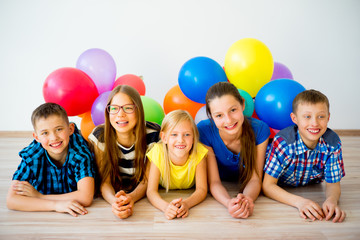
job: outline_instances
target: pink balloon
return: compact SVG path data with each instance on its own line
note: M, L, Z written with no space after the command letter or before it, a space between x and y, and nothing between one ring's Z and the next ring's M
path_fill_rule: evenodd
M101 49L93 48L94 49L89 49L80 55L78 59L75 67L81 70L88 74L95 84L97 88L99 94L107 91L111 91L116 77L116 65L114 60L110 54L105 51Z
M289 69L283 64L278 62L274 62L274 69L273 74L270 81L278 79L289 79L294 80L293 76Z
M67 67L58 69L53 72L47 77L43 86L43 95L46 102L51 102L56 103L62 106L67 112L68 116L74 116L82 114L86 112L90 111L92 105L98 94L96 87L94 83L87 74L80 70L75 68L71 68Z

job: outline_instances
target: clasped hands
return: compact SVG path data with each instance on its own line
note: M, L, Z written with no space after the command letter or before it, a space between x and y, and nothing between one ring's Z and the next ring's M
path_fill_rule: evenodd
M231 216L235 218L247 218L252 215L254 207L254 204L252 199L243 194L239 193L236 197L229 200L227 206L228 211Z
M189 212L189 208L186 203L181 199L183 198L179 198L171 201L166 208L164 212L165 212L165 214L166 218L170 220L176 218L184 218L188 216Z
M114 215L121 219L123 219L127 218L133 214L133 210L134 202L131 197L122 190L115 194L115 198L116 198L113 204L112 205L112 211Z

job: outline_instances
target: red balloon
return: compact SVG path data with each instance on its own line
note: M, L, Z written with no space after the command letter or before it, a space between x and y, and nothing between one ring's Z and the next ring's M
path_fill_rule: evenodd
M43 95L46 102L51 102L56 103L62 106L67 112L68 116L75 116L90 111L93 103L99 94L98 93L97 88L95 84L87 74L80 70L75 68L66 67L58 69L53 72L47 77L43 86Z
M131 74L127 74L120 77L116 80L114 84L113 89L117 86L120 85L128 85L134 88L138 91L140 95L145 96L145 91L146 93L145 86L145 85L141 77Z
M164 108L164 111L166 114L174 110L180 109L188 111L193 118L194 120L199 109L205 105L205 104L198 103L191 100L184 95L179 86L180 85L176 85L168 91L168 92L165 96L163 104Z

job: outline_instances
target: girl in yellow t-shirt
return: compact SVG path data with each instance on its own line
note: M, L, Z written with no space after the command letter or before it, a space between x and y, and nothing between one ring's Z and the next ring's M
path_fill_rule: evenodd
M146 156L151 163L148 181L147 196L150 202L157 208L163 211L165 215L168 219L181 218L187 217L189 213L189 209L202 201L206 198L207 192L206 158L208 150L199 142L199 136L197 128L191 116L188 112L181 110L175 110L166 115L162 123L160 134L161 140L153 146ZM162 198L158 192L159 182L167 191L170 189L187 189L195 186L195 192L185 199L179 198L173 200L169 203Z

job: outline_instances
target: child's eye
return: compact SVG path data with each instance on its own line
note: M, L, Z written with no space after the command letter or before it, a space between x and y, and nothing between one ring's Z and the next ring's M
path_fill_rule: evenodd
M309 119L312 117L308 115L305 115L304 118Z
M59 131L57 132L64 130L61 128L59 128L55 130Z
M169 135L174 137L175 136L177 136L177 134L173 133L171 134Z
M216 117L214 118L219 118L223 115L220 114L218 114L214 116Z
M190 133L186 133L188 134L186 134L184 135L188 137L192 135Z
M322 115L317 118L322 119L326 118L324 117L326 116L322 116Z
M238 109L235 108L231 109L231 112L236 112L237 110Z
M46 136L48 133L47 132L43 132L40 134Z

